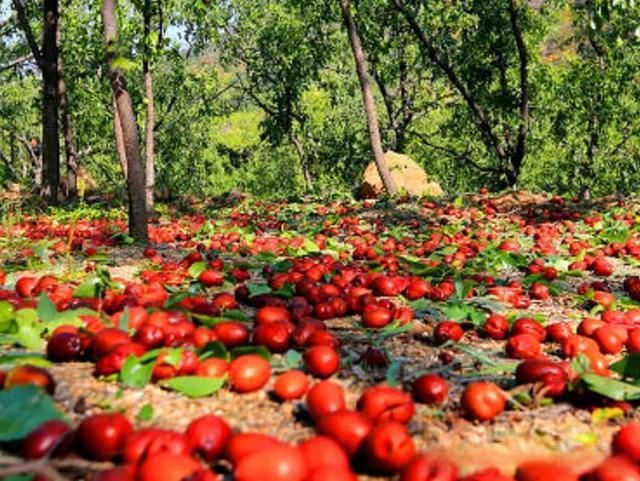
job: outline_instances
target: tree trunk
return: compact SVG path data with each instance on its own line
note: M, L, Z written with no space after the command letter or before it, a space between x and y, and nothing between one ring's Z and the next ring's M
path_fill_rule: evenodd
M513 170L514 180L514 186L519 176L526 151L526 143L528 131L529 115L529 94L528 71L528 53L524 39L520 20L515 0L509 0L509 7L510 18L519 58L520 92L520 120L516 142L515 146L511 150L511 166Z
M30 149L30 155L32 162L33 166L34 178L34 184L38 193L42 187L43 183L43 163L42 156L41 152L37 153Z
M140 148L136 119L131 98L127 88L123 71L115 65L115 61L118 57L117 47L118 43L118 22L116 12L116 0L103 0L101 13L104 27L104 38L109 67L111 85L122 130L124 146L127 162L127 183L129 202L129 233L137 242L148 243L148 232L145 195L146 181L145 169L141 159Z
M360 39L355 22L352 16L350 9L349 0L340 0L340 4L345 24L348 34L360 84L367 121L371 146L376 166L384 187L389 195L397 195L397 189L385 160L380 134L376 109L368 75L366 63Z
M60 181L60 169L59 152L60 148L58 119L59 111L58 80L58 68L57 64L59 56L57 42L58 0L44 0L44 26L42 40L42 70L43 82L42 137L43 181L41 195L50 203L56 203L58 199L58 189Z
M145 0L144 7L144 40L145 44L143 64L144 84L146 103L145 144L145 171L146 175L145 200L147 215L151 215L154 210L154 186L155 176L154 165L155 161L154 142L155 110L153 88L153 78L151 68L151 52L148 44L150 36L152 15L151 8L151 0Z
M64 185L65 189L64 195L68 199L74 199L77 195L78 158L74 138L73 126L67 92L67 87L64 74L64 68L61 49L62 33L62 12L61 10L57 36L59 58L58 59L58 90L65 151L66 170L67 169Z
M14 165L18 164L17 163L17 149L16 142L14 137L10 132L8 135L8 140L10 147L10 155L11 163ZM28 164L26 163L27 162L23 163L22 176L25 177L26 175L26 171L24 167Z
M307 160L306 153L302 144L298 138L294 134L290 134L290 139L295 148L299 158L304 178L306 191L312 191L313 186L312 178L309 169Z
M17 13L18 21L32 53L42 74L42 108L41 112L42 128L42 135L41 154L33 156L35 173L35 184L40 193L48 202L53 203L57 202L57 196L59 180L59 163L58 108L59 101L58 94L58 73L57 66L58 56L57 35L58 13L58 0L43 0L43 19L42 48L38 46L35 36L31 28L25 6L21 0L13 0L13 5Z
M405 56L404 47L400 45L399 52L399 88L401 105L400 107L401 121L397 122L398 124L396 131L396 147L399 152L404 152L406 144L406 133L412 123L414 116L414 112L412 98L407 89L408 77L409 76L408 67Z
M125 181L128 179L127 159L126 155L126 151L123 132L119 114L116 102L115 95L112 99L113 108L114 112L114 127L116 147L118 157L121 167Z

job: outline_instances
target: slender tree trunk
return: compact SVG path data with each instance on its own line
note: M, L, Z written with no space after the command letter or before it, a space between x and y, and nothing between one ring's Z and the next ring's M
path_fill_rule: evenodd
M17 161L17 149L16 142L14 136L9 133L8 135L8 139L10 147L10 158L13 165L16 165ZM24 163L23 164L23 170L22 168L23 178L26 174L24 167L28 164Z
M58 191L60 180L60 166L59 153L60 149L59 134L59 123L58 68L57 24L59 20L58 15L58 0L44 0L44 27L42 39L43 81L43 98L42 121L43 126L42 141L43 175L43 182L41 194L49 203L56 203L58 199Z
M119 160L125 181L128 179L128 175L126 151L124 139L120 117L114 96L112 100L114 115L114 128L115 136L116 148L118 155Z
M526 151L526 142L528 133L529 113L529 93L528 70L528 54L526 45L524 39L520 20L515 0L509 0L509 9L511 24L515 40L519 58L520 92L520 123L518 129L518 133L515 145L512 149L511 158L511 164L514 176L514 186L519 176Z
M43 183L43 164L42 153L36 153L31 150L30 153L30 157L32 161L33 166L34 178L34 184L38 193L42 187Z
M412 98L407 89L408 78L409 74L405 54L404 47L400 45L399 52L399 86L400 100L401 104L400 109L401 121L397 121L396 140L396 147L399 152L404 152L406 144L406 134L414 118L414 111Z
M308 164L305 150L302 144L295 134L291 134L290 139L295 148L299 158L304 178L306 191L311 191L313 187L312 179Z
M397 189L386 162L381 140L376 109L371 87L367 71L366 62L361 42L356 25L350 10L349 0L340 0L340 4L345 24L348 34L360 84L367 121L371 146L376 166L384 187L389 195L397 195Z
M398 124L396 120L396 116L393 97L389 91L380 73L374 68L371 69L372 76L381 94L387 117L389 121L389 125L394 134L393 151L400 152L398 148Z
M153 94L153 82L152 73L149 71L144 74L145 94L147 102L146 111L145 134L145 166L146 176L145 199L146 209L149 216L154 210L154 194L155 172L154 163L155 165L154 138L155 112Z
M154 168L155 160L154 141L155 111L153 87L153 77L151 67L151 52L148 44L151 30L152 11L151 10L151 0L145 0L144 7L144 38L145 44L143 64L144 84L146 103L145 144L145 169L146 175L145 200L147 215L150 215L154 210L154 190L155 172Z
M131 98L127 88L123 71L115 65L115 61L118 57L117 51L119 30L116 12L116 0L103 0L101 13L104 27L104 37L109 67L111 85L115 99L116 106L120 119L127 162L127 182L129 202L129 233L136 241L148 243L148 232L145 195L146 181L145 169L141 159L140 148L136 119Z
M67 87L65 79L61 47L62 43L62 10L61 10L58 25L57 39L59 56L58 61L58 91L65 152L66 170L67 168L66 176L64 184L65 190L64 194L66 198L71 199L77 197L78 158L75 143L73 125L67 92Z

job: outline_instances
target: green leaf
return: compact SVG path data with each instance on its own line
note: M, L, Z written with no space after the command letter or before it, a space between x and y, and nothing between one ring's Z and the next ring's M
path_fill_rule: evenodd
M230 359L230 355L227 349L223 343L219 341L215 341L208 343L202 348L198 351L200 361L201 360L212 358L219 358L223 359L228 360Z
M292 265L291 261L287 260L282 260L272 265L273 271L275 273L280 273L287 272L291 269Z
M409 322L402 325L397 319L392 322L384 327L380 329L368 329L368 331L378 338L390 337L404 333L410 331L414 328L413 322Z
M21 474L19 475L14 475L6 477L2 477L3 481L31 481L35 478L35 474Z
M386 371L386 383L390 386L394 387L399 385L399 381L398 377L402 363L398 360L393 360L388 367Z
M91 275L84 280L73 292L73 296L80 299L87 298L95 298L100 296L105 287L102 279L97 275Z
M194 263L190 266L188 271L189 275L193 278L198 278L202 272L203 272L208 269L208 265L207 263L203 261L199 261Z
M36 323L38 320L38 315L35 309L29 308L21 309L15 312L15 321L19 324L25 324Z
M616 222L616 223L603 230L599 233L599 237L605 242L609 244L614 243L625 243L628 239L630 235L629 229L627 225L621 222Z
M587 388L591 391L599 394L610 399L621 401L631 401L640 399L640 386L637 386L617 380L601 376L591 373L585 373L580 376L580 379Z
M483 326L488 316L486 312L481 311L477 309L473 309L469 311L469 318L474 325L479 326Z
M116 58L112 62L112 67L115 69L119 69L124 71L128 71L134 69L136 65L135 62L127 58L121 56Z
M488 355L465 344L459 343L451 343L450 345L463 352L486 365L495 366L499 364L497 361L488 356ZM450 343L445 343L444 345L440 346L442 348Z
M290 299L295 296L296 292L295 291L295 287L290 283L286 283L283 287L273 292L274 294L285 298L286 299Z
M206 314L190 313L191 317L195 319L200 323L210 327L230 320L225 317L216 317L205 315Z
M38 302L36 310L39 318L44 322L50 322L54 320L59 314L57 309L55 305L44 292L41 292Z
M140 410L136 416L137 420L142 421L148 421L152 419L154 414L154 410L152 405L150 404L145 404Z
M143 387L151 381L153 370L156 364L155 362L144 362L140 359L134 356L129 356L125 361L120 372L120 379L123 384L130 387Z
M64 311L51 321L47 322L43 324L44 330L43 332L47 333L51 333L60 326L65 325L70 325L78 327L84 327L84 324L77 314L73 311Z
M209 396L217 391L225 384L225 378L214 378L199 376L180 376L164 380L158 383L163 387L182 393L191 398L196 398Z
M290 370L302 368L303 364L303 358L301 353L293 349L289 349L284 355L284 364L286 368Z
M33 385L24 385L0 391L0 442L15 441L25 437L43 422L56 419L64 421L64 416L57 408L51 397L41 389Z
M129 319L130 315L129 306L126 306L123 313L120 317L118 325L119 329L123 331L128 332L129 330Z
M191 294L187 292L176 292L169 297L165 303L164 307L165 309L169 309L177 305L182 301L188 298Z
M34 351L41 351L45 342L40 338L44 328L38 322L38 315L35 309L28 308L26 309L21 309L15 312L15 318L11 323L10 327L6 334L0 335L0 343L9 344L17 344Z
M178 367L182 359L184 348L170 348L166 350L166 356L164 360L164 363L174 367Z
M272 293L272 289L268 285L262 284L252 283L250 282L246 284L250 297L253 297L261 295L268 294Z
M319 246L313 241L306 237L304 239L303 246L302 246L304 250L307 253L319 252L320 250Z
M591 364L589 358L585 354L581 353L572 359L570 366L572 370L575 374L580 375L591 371Z
M4 332L11 326L11 322L14 318L15 309L12 304L7 301L2 300L4 301L0 301L0 332Z
M243 355L253 354L258 355L262 357L268 361L270 361L272 357L270 351L266 347L262 346L240 346L242 347L237 347L232 350L231 353L232 358L236 358Z
M231 310L224 311L223 316L226 319L235 320L243 322L250 322L253 320L242 311L238 309L233 309Z
M634 354L629 354L610 366L610 369L619 374L625 378L640 379L640 353L632 353Z
M49 367L52 363L43 357L45 356L41 353L21 352L10 352L0 356L0 365L2 365L4 369L10 368L19 365L23 365L27 364L42 367Z

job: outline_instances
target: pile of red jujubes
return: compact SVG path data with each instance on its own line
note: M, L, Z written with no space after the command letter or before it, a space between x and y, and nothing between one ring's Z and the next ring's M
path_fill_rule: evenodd
M217 479L215 472L232 470L236 480L336 481L354 479L354 472L393 475L400 472L402 481L496 481L513 479L491 469L458 479L456 467L445 459L418 453L407 427L414 413L415 403L442 404L449 399L447 380L429 373L407 381L405 389L384 385L371 386L362 393L356 405L348 408L341 385L329 379L340 370L340 338L327 327L327 320L354 315L362 327L373 330L409 324L415 315L407 301L427 300L443 304L458 294L455 279L447 277L431 282L410 272L402 258L406 253L424 260L423 266L457 268L467 266L494 245L499 255L572 256L569 270L588 271L601 279L579 285L577 292L586 306L595 310L581 321L576 331L565 321L543 326L532 317L512 319L498 312L489 313L482 325L444 320L434 324L431 339L436 346L477 334L503 342L506 356L520 361L514 376L517 385L531 385L540 396L569 399L576 392L568 389L578 376L571 360L580 355L588 361L586 369L603 376L610 376L608 355L640 352L640 309L621 310L607 278L615 271L611 257L640 256L636 237L595 249L576 232L579 215L564 207L563 199L553 199L557 208L548 209L545 219L511 215L504 232L476 223L496 216L496 207L487 199L480 209L422 203L442 225L421 241L410 234L392 237L381 219L365 227L351 209L335 205L318 209L318 213L338 212L341 217L312 238L319 249L325 249L332 237L340 236L346 248L335 256L320 254L296 256L265 266L260 274L268 293L254 293L257 276L241 260L225 261L215 252L230 252L242 256L268 252L279 256L304 246L304 236L284 237L266 232L286 227L276 214L261 216L237 212L229 216L231 226L255 225L259 232L250 242L236 232L212 233L207 246L193 242L193 234L206 223L199 215L168 226L155 226L151 237L161 242L175 241L195 249L179 261L166 260L155 248L143 252L151 266L140 273L140 282L117 279L97 297L74 297L75 287L52 276L20 276L13 289L0 289L0 297L18 309L36 306L42 293L61 311L85 307L97 314L80 316L83 326L61 325L47 337L46 356L54 362L92 361L98 376L118 375L128 359L157 351L151 379L155 381L190 375L226 379L230 388L239 394L262 390L273 376L271 363L254 352L220 358L200 355L203 349L217 341L227 349L259 345L278 355L293 349L302 351L303 367L279 374L273 382L274 394L284 402L303 398L318 435L294 447L262 433L233 433L223 419L210 415L192 421L185 433L156 429L135 431L127 419L116 413L88 417L75 430L56 421L43 425L24 441L24 456L31 458L74 451L90 459L122 461L122 466L98 475L98 480L150 480ZM640 480L636 465L640 458L640 427L630 423L613 440L613 455L592 472L575 472L552 461L531 461L519 467L516 480ZM480 272L465 279L474 283L465 300L473 299L480 291L517 310L550 299L559 270L538 257L526 264L526 274L536 280L498 279ZM487 422L504 412L510 395L494 382L480 381L467 384L459 401L465 417ZM112 240L104 232L106 225L97 221L75 231L73 242L59 242L53 250L83 249L88 257ZM56 385L46 370L32 366L20 366L0 375L3 388L34 382L52 394ZM22 226L34 239L72 235L61 226L35 221ZM389 362L384 352L370 347L361 355L365 363L383 368ZM640 301L640 277L627 277L623 287L631 298ZM252 308L250 322L239 321L229 314L244 306ZM176 289L197 282L201 290L186 290L167 307ZM452 233L443 228L454 218L467 226ZM581 219L596 231L603 218L595 215ZM635 215L619 215L616 220L631 227L635 222ZM403 226L415 234L421 224L411 219ZM439 258L422 259L445 246L449 249ZM442 363L452 362L452 352L441 350ZM520 237L532 238L531 247L521 247ZM195 263L207 264L192 277ZM234 284L233 290L222 291L228 281ZM0 270L0 285L6 280Z
M117 467L96 473L94 481L147 481L222 480L222 474L232 472L235 481L341 481L356 480L356 473L387 475L399 473L401 481L575 481L634 481L640 479L640 423L626 424L612 439L612 454L597 466L573 466L565 461L533 460L522 463L513 477L501 473L499 467L488 468L459 478L457 466L440 455L418 453L406 425L413 415L414 404L410 395L399 389L381 385L368 388L359 399L355 410L346 409L344 394L339 384L327 380L317 382L307 393L306 400L309 413L315 424L317 434L295 445L285 443L272 436L259 433L235 433L222 417L207 415L192 420L184 432L155 428L135 429L126 417L118 413L99 414L87 417L75 428L59 420L45 422L27 436L21 444L22 456L27 459L70 456L72 452L91 460L115 462ZM292 371L277 378L276 391L284 398L299 397L309 382L300 372ZM439 401L446 397L446 385L436 378L425 376L414 385L417 394Z

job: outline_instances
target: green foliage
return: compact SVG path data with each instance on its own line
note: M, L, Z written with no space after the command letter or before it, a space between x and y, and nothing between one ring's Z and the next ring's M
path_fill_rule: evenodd
M295 138L304 151L316 193L345 195L352 192L371 157L357 78L337 2L286 0L231 0L227 2L164 0L155 3L151 33L143 35L141 1L119 3L121 67L125 68L142 133L146 114L142 77L142 54L148 51L153 66L156 119L156 185L163 196L215 196L236 189L262 197L292 197L306 190ZM526 154L518 186L535 190L579 194L589 189L593 194L635 191L640 163L640 44L640 11L632 1L595 0L588 2L544 1L538 9L516 0L528 52L531 114ZM405 21L386 0L360 0L353 9L367 56L385 148L402 151L413 157L450 193L473 190L484 184L498 189L504 185L502 174L490 171L500 164L480 134L469 106L438 67L433 65ZM418 20L486 111L499 140L517 133L520 83L518 55L507 3L501 0L474 0L466 2L404 2L417 12ZM110 191L123 200L124 184L114 144L111 92L105 69L99 3L71 0L63 6L61 48L80 163L98 183L98 192ZM1 67L30 51L14 18L0 29L0 184L15 182L32 188L32 161L26 144L32 136L40 136L40 77L32 59L7 70ZM27 12L37 37L41 29L40 9L32 1ZM0 12L0 21L10 12Z
M0 391L0 442L15 441L22 439L44 422L55 419L60 420L64 419L62 414L57 408L52 398L41 389L33 385L26 385Z

